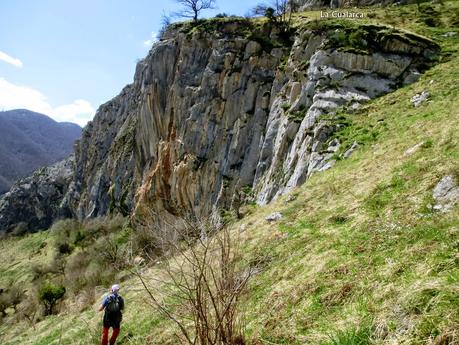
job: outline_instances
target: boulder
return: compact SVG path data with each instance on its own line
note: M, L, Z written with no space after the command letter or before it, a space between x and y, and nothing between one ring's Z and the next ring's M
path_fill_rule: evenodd
M404 156L410 156L417 152L424 144L424 142L421 142L409 148L405 151Z
M361 146L356 142L354 141L350 148L344 152L343 157L345 158L349 158L355 150L356 150Z
M266 217L265 220L269 222L275 222L283 218L282 214L279 212L274 212Z
M442 178L435 187L433 191L433 197L435 201L435 205L433 207L434 210L441 212L448 212L458 203L459 199L459 188L456 182L455 177L451 175L447 175Z
M428 100L428 99L430 95L428 91L422 91L422 92L415 95L410 100L414 107L418 107L423 103Z

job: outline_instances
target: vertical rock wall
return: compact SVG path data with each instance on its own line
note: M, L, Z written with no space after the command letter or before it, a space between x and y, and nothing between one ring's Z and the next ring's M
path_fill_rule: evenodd
M94 120L86 127L76 148L74 175L59 207L71 211L76 218L102 216L112 211L131 212L153 212L164 218L190 213L197 215L207 215L236 207L250 197L263 205L304 182L312 173L330 168L333 164L333 155L340 149L340 142L332 137L339 128L321 120L324 114L332 114L339 109L351 112L361 104L416 80L420 73L433 63L438 47L427 39L384 27L335 24L323 25L314 29L300 28L288 39L266 25L254 24L243 19L225 20L177 26L165 34L161 41L154 45L147 57L138 63L133 83L111 101L101 106ZM5 221L8 226L21 220L9 215Z

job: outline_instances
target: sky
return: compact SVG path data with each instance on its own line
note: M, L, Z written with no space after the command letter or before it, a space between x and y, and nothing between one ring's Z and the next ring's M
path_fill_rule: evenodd
M73 122L83 126L92 119L98 107L118 94L125 85L132 82L136 63L140 59L146 56L156 38L156 34L161 27L161 16L178 10L176 0L0 0L0 111L21 108L32 110L45 114L60 122ZM243 15L261 0L217 0L217 9L203 12L203 16L211 16L222 12L230 14Z

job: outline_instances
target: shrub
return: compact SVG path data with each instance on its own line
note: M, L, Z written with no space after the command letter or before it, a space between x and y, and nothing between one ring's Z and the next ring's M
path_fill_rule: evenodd
M62 254L70 254L73 249L72 244L76 242L75 240L78 234L82 227L80 222L76 220L72 219L64 219L66 220L61 220L53 224L51 228L51 232L55 234L55 240L54 245L58 252Z
M441 25L440 14L434 7L429 4L420 7L420 17L423 22L428 26L432 27L436 27Z
M91 262L86 269L84 273L85 282L86 284L86 288L92 287L100 285L108 285L112 282L115 277L117 271L114 266L108 264L93 262Z
M82 290L75 299L76 301L76 307L79 312L86 310L92 306L96 301L96 296L95 289L93 288L89 288L89 287Z
M71 290L75 292L79 291L87 285L87 282L85 276L85 271L88 266L90 262L90 258L87 251L81 251L74 254L69 258L68 258L65 272L65 276L66 282L68 282L67 286L71 286Z
M145 254L146 257L154 256L159 255L160 251L158 248L158 238L157 234L153 233L148 227L143 225L138 225L132 235L133 248L134 252L139 253Z
M433 145L433 141L432 139L428 139L424 142L423 142L421 146L423 149L427 149L432 147Z
M11 233L14 236L21 236L27 233L28 228L28 224L25 222L21 222L16 225Z
M180 334L177 338L179 344L207 344L211 345L222 344L245 344L244 335L243 312L241 306L241 299L245 291L249 279L255 271L247 266L247 262L243 261L240 242L234 241L227 228L220 229L208 222L182 220L179 226L158 226L152 221L150 232L169 235L170 231L178 234L175 241L167 244L166 250L171 250L175 254L168 257L163 257L163 269L166 275L150 282L137 270L130 271L139 278L149 297L151 304L159 313L176 323ZM164 300L160 297L168 295L170 299ZM176 308L178 302L182 307ZM196 234L200 234L200 238L196 238Z
M119 216L113 216L81 222L69 219L56 222L51 229L55 237L54 246L54 258L49 264L33 264L31 269L34 280L42 283L36 297L45 307L45 315L53 314L56 302L63 296L66 288L73 293L77 294L86 289L90 289L98 285L111 283L117 271L125 268L128 262L125 257L131 257L130 252L131 248L127 246L131 230L126 224L125 218ZM49 281L60 281L62 286L49 283Z
M69 254L73 251L73 247L68 243L64 242L65 243L61 243L57 244L57 249L60 254Z
M41 278L44 278L49 275L65 275L65 269L67 262L61 253L56 253L54 258L48 265L42 264L38 264L32 265L31 270L33 280L37 280Z
M64 297L66 290L64 286L57 285L46 280L39 288L38 293L38 299L42 302L45 309L45 315L49 315L53 314L56 305L58 301Z
M341 30L337 30L332 33L331 33L329 38L332 45L337 46L343 46L347 45L348 41L348 36L347 36L345 31Z
M21 319L25 319L33 326L37 320L37 314L40 308L40 306L36 296L28 296L19 304L18 309L18 318Z
M281 104L281 108L284 112L288 110L291 106L292 105L288 102L285 102Z
M32 278L33 280L37 280L40 278L46 276L49 272L50 274L50 269L49 265L39 264L35 264L31 266Z
M10 308L13 308L16 312L16 308L18 304L20 304L24 297L24 293L22 289L18 286L11 286L0 294L0 313L4 316L6 316L6 310Z
M282 33L287 33L290 31L292 23L292 13L299 11L299 4L296 3L296 1L286 0L278 0L269 4L264 3L259 4L252 9L252 14L255 16L264 15L268 20L269 24L277 28Z
M120 215L114 215L116 216L109 217L92 219L86 222L83 228L85 233L87 237L93 241L100 237L100 235L107 235L111 233L116 233L120 231L124 228L126 222L125 218Z
M67 263L66 259L60 253L56 254L53 260L48 266L48 272L54 274L61 275L65 275L65 268Z

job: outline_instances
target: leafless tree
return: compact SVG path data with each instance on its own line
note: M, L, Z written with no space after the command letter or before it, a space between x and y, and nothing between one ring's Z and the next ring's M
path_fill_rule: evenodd
M252 14L256 16L265 16L272 22L278 25L285 26L289 27L292 19L292 14L298 11L299 7L297 0L273 0L268 3L263 3L259 4L252 9Z
M35 329L35 324L37 320L37 316L39 309L40 308L39 303L35 297L33 296L27 296L24 300L19 306L19 317L27 320L31 326Z
M201 11L208 9L214 9L216 4L216 0L174 0L182 6L182 10L177 12L173 15L180 18L191 18L196 22Z
M250 277L256 269L244 264L238 241L231 238L228 228L218 228L209 222L182 220L180 222L166 226L152 226L148 229L156 234L154 236L163 238L164 254L159 259L160 272L151 277L140 269L132 269L132 273L138 277L147 293L151 306L174 323L179 331L176 335L180 344L197 345L244 345L242 311L240 302Z

